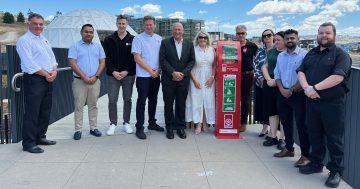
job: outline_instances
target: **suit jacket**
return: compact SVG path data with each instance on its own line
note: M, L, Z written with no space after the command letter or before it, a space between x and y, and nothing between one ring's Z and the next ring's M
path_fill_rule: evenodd
M174 85L178 83L181 85L189 85L190 79L190 72L193 67L195 63L195 55L193 43L189 40L183 39L181 56L180 60L178 57L175 44L173 36L172 38L164 39L161 44L159 56L159 61L162 71L161 81L163 85ZM183 80L179 81L172 81L172 74L174 71L183 72L184 76Z

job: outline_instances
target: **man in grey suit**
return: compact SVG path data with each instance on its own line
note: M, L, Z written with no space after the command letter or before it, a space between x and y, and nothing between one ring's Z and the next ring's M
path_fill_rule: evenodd
M173 131L175 128L180 138L184 139L186 138L185 127L185 106L190 80L190 72L195 63L195 58L194 47L191 41L183 39L184 29L181 23L178 22L173 24L172 29L172 37L163 40L160 47L159 61L161 66L162 72L161 81L162 85L165 115L165 122L167 131L166 136L169 139L174 139L174 135ZM175 116L173 111L174 100L175 102Z

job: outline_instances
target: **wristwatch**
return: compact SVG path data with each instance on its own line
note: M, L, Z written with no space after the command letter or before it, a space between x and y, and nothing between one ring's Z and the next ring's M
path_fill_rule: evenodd
M100 76L96 75L96 78L99 79L99 77Z

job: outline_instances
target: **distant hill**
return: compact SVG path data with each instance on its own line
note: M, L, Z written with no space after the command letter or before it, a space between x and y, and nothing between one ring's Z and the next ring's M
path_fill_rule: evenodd
M11 37L11 38L10 42L8 39L10 38L9 36L16 36L20 36L24 34L27 29L26 24L24 23L18 23L16 22L12 24L7 24L3 23L3 17L4 13L0 13L0 36L3 36L1 37L0 38L0 43L3 44L11 44L15 43L17 39L15 40ZM16 32L17 34L17 35L13 33Z

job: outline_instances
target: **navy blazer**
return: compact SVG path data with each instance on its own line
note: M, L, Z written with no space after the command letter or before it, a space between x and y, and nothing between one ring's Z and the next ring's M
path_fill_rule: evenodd
M177 53L175 43L173 37L162 40L160 50L159 57L159 61L162 71L161 81L163 85L173 85L177 83L177 82L181 85L189 85L190 79L190 72L193 67L195 63L195 55L193 43L189 40L183 39L182 48L181 58L179 60ZM183 80L179 81L172 81L172 74L174 71L183 72L184 76Z

